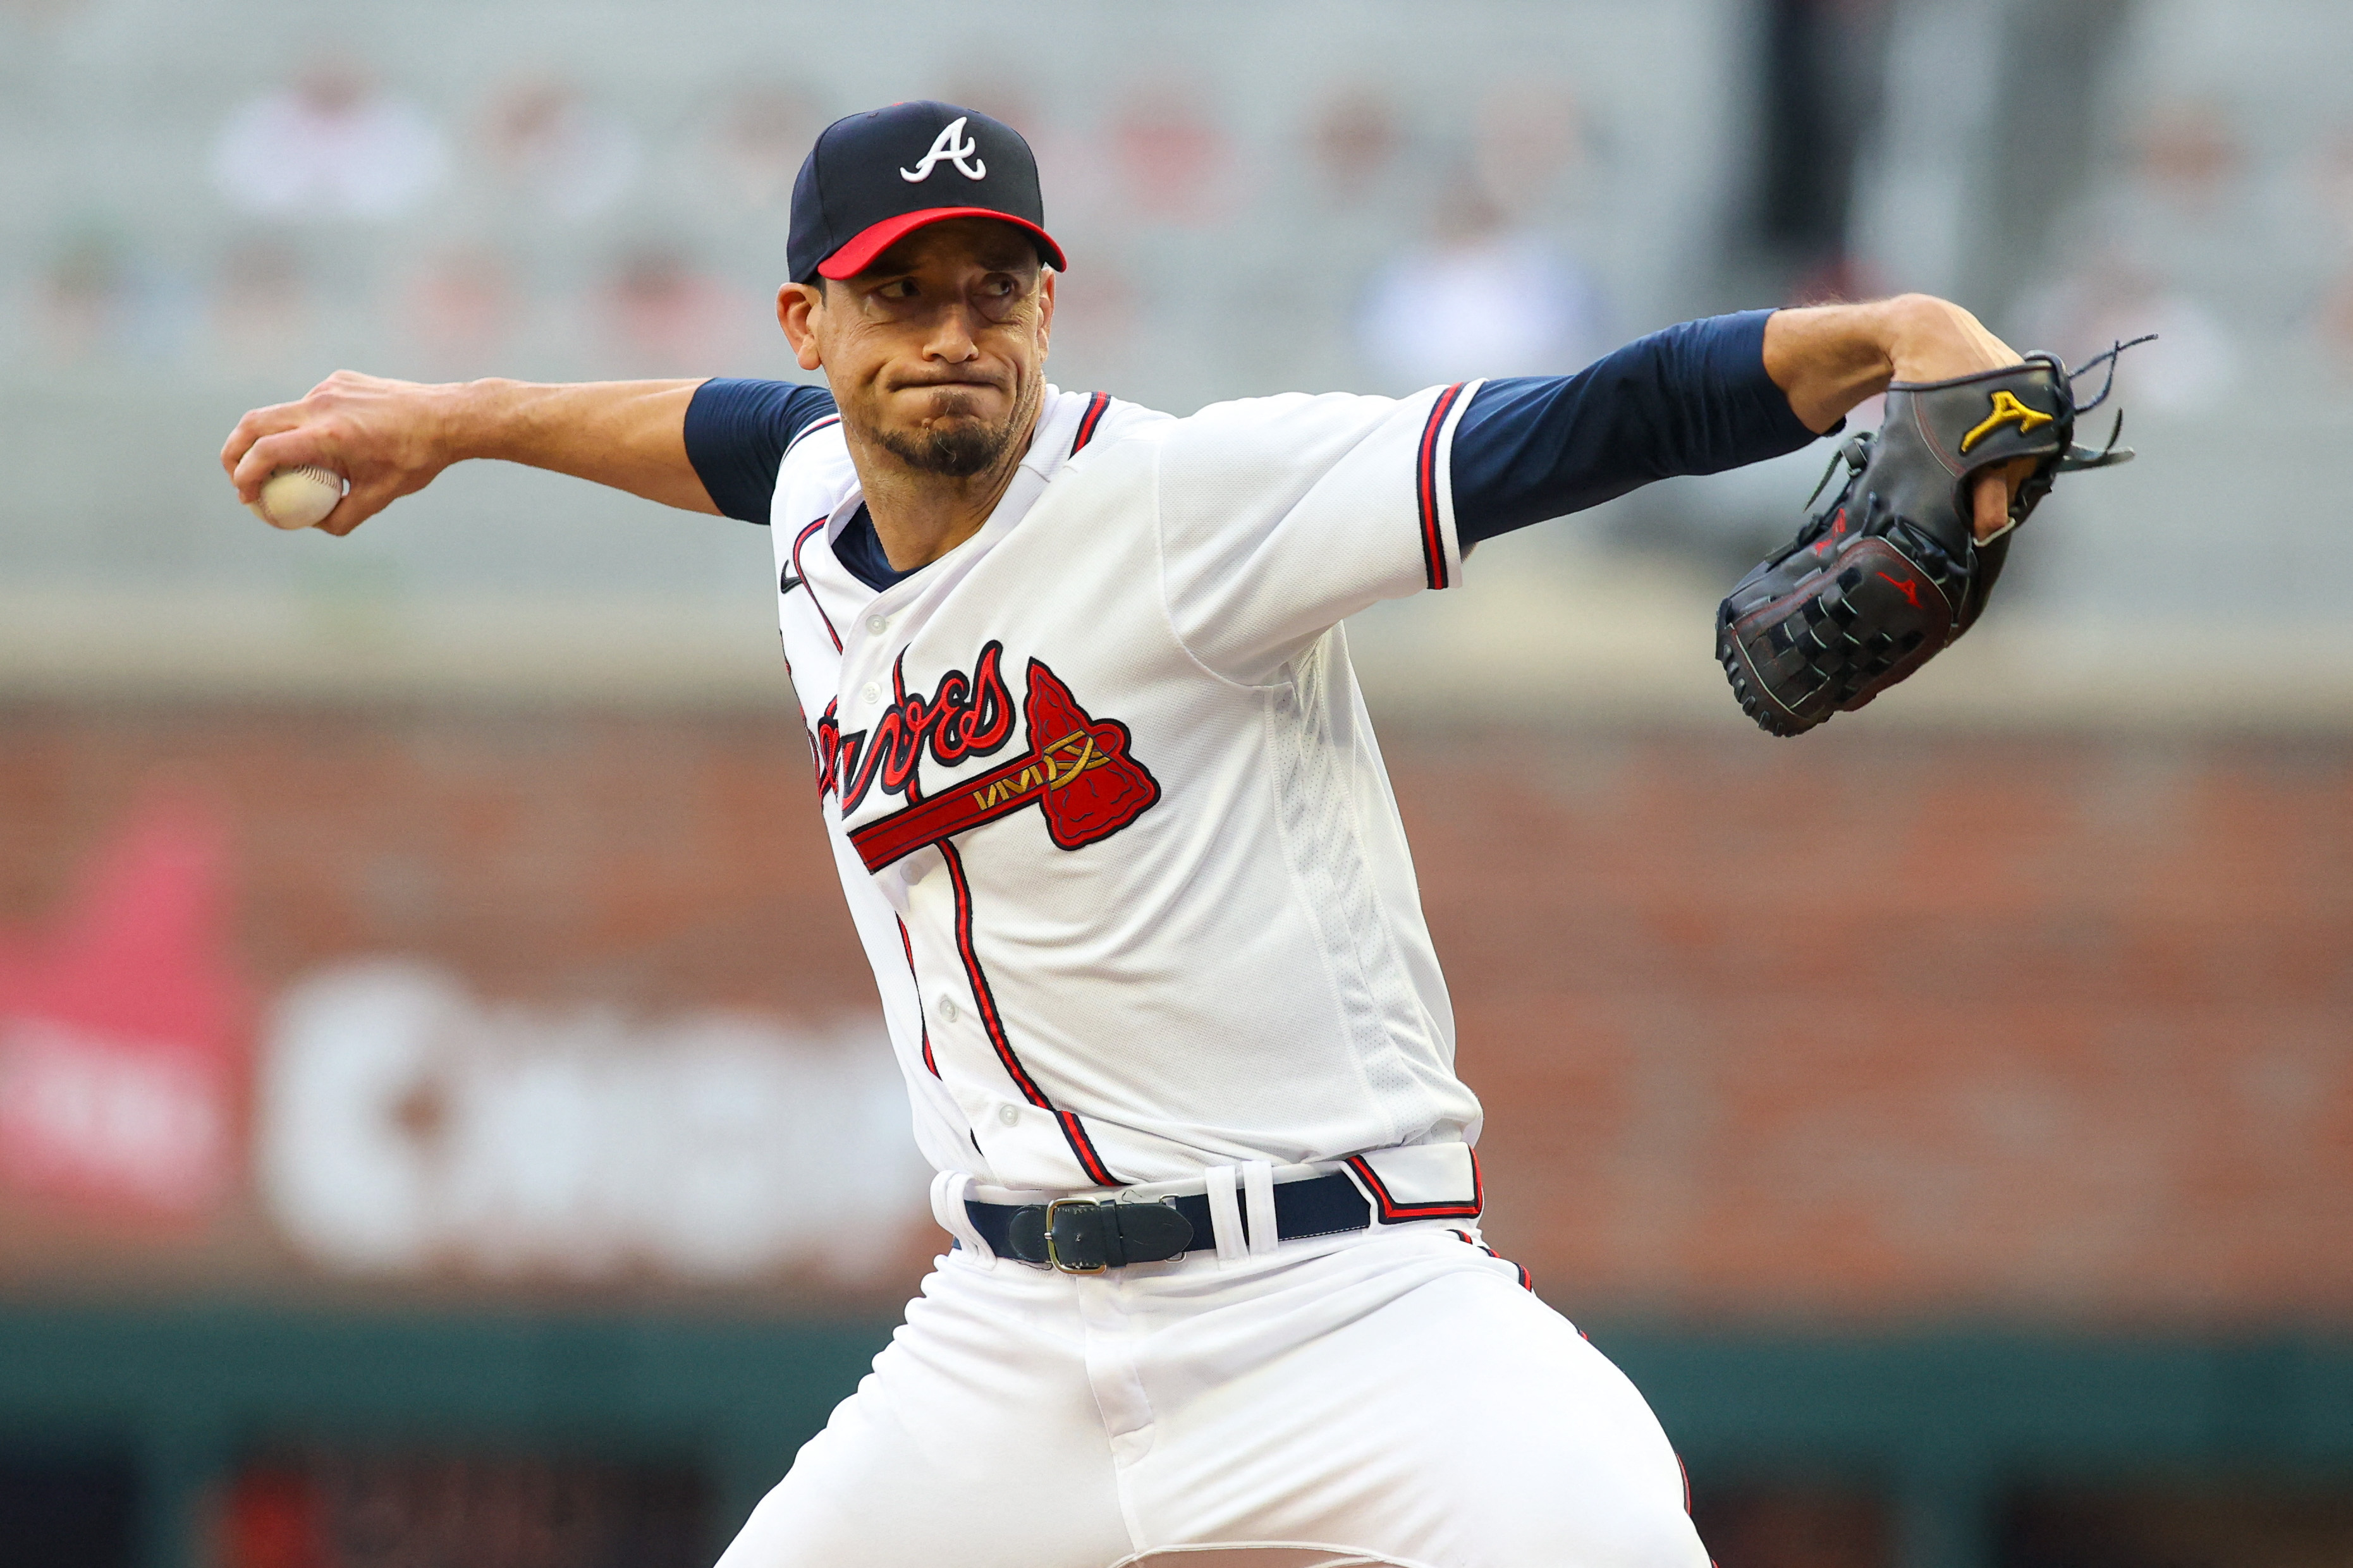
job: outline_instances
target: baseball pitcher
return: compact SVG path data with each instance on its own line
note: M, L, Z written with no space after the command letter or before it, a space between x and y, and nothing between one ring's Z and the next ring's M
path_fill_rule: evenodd
M1713 472L1801 447L1891 384L1924 410L1902 483L1855 496L1726 604L1723 656L1753 714L1793 731L1903 676L1971 616L1991 574L1981 554L2079 450L2066 376L2013 353L1959 308L1930 299L1729 315L1658 331L1569 376L1470 382L1404 397L1283 395L1170 416L1044 379L1063 253L1048 232L1032 153L1013 130L966 108L917 101L843 119L820 135L796 184L778 323L814 385L742 381L422 386L339 372L301 401L248 414L222 454L244 500L281 469L324 468L351 487L321 525L341 535L464 458L517 461L770 528L780 626L845 893L878 984L948 1247L888 1349L744 1526L723 1568L1106 1568L1140 1563L1704 1568L1675 1454L1637 1390L1481 1237L1480 1104L1454 1072L1453 1026L1402 830L1340 624L1373 602L1455 584L1475 543L1672 475Z

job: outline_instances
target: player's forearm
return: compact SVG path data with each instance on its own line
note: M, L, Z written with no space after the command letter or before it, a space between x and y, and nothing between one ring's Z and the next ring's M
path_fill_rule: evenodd
M1466 545L1593 505L1665 477L1716 472L1796 450L1814 437L1797 419L1785 391L1763 372L1761 341L1773 314L1749 311L1681 323L1636 340L1569 376L1493 380L1480 387L1460 420L1451 447L1451 469L1459 535Z
M494 379L445 387L439 442L448 459L491 458L519 463L591 480L670 506L709 513L717 511L687 453L683 421L699 380L539 384Z
M497 458L577 476L682 509L717 511L685 447L685 416L699 383L686 381L539 385L502 381L427 385L338 370L298 402L251 410L241 418L221 451L221 461L242 500L252 504L273 474L283 468L317 467L348 482L348 489L317 527L332 536L347 533L396 500L424 489L453 463L468 458Z
M1786 309L1775 312L1767 321L1763 343L1767 374L1788 395L1793 412L1810 430L1825 432L1855 405L1884 390L1891 381L1924 382L1940 380L2019 361L2018 356L1958 305L1917 293L1868 303Z

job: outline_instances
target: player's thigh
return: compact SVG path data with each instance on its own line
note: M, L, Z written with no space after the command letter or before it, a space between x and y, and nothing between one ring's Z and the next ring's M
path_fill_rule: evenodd
M1435 1283L1427 1300L1408 1302L1424 1319L1418 1333L1441 1348L1417 1370L1422 1387L1401 1389L1417 1407L1436 1411L1452 1407L1470 1438L1423 1423L1410 1441L1411 1463L1443 1475L1454 1498L1478 1503L1476 1516L1451 1520L1447 1532L1465 1563L1575 1564L1578 1568L1704 1568L1709 1561L1689 1516L1686 1476L1652 1409L1630 1380L1562 1316L1514 1281L1459 1276ZM1448 1333L1450 1319L1471 1325L1468 1338Z
M874 1367L760 1504L721 1561L721 1568L1098 1568L1130 1552L1100 1419L1070 1331L1023 1294L1057 1286L1044 1279L989 1277L953 1262L933 1278Z
M1198 1504L1184 1538L1196 1542L1312 1542L1450 1568L1702 1568L1707 1560L1686 1512L1682 1468L1650 1407L1620 1371L1493 1259L1430 1269L1427 1258L1400 1260L1400 1272L1427 1275L1377 1308L1299 1343L1241 1379L1153 1458L1171 1460L1155 1491L1187 1493Z
M1588 1568L1705 1568L1707 1558L1690 1520L1683 1467L1652 1411L1629 1379L1557 1312L1490 1265L1435 1279L1398 1300L1391 1321L1368 1320L1361 1345L1335 1348L1335 1363L1358 1366L1375 1418L1356 1441L1358 1463L1388 1469L1398 1499L1414 1498L1398 1522L1426 1525L1409 1543L1433 1563Z

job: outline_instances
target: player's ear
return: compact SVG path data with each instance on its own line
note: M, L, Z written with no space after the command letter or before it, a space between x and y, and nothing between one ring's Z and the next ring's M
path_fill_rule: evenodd
M821 368L822 363L817 341L816 318L825 309L826 299L823 286L787 281L779 288L776 302L776 318L795 353L799 367L809 372Z
M1039 334L1041 349L1050 342L1056 297L1057 272L1050 268L1040 268L1039 292L1040 296Z

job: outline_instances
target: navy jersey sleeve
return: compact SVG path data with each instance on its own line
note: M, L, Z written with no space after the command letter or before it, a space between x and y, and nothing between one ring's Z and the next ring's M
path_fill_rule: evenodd
M1451 473L1458 530L1464 545L1613 499L1650 481L1672 476L1711 473L1791 452L1815 439L1764 369L1762 345L1767 310L1688 321L1643 337L1569 376L1498 379L1482 384L1461 417L1451 451Z
M792 440L810 424L835 412L834 400L827 388L781 382L717 378L705 382L695 391L684 417L684 437L688 455L711 498L723 515L766 525L781 459Z

